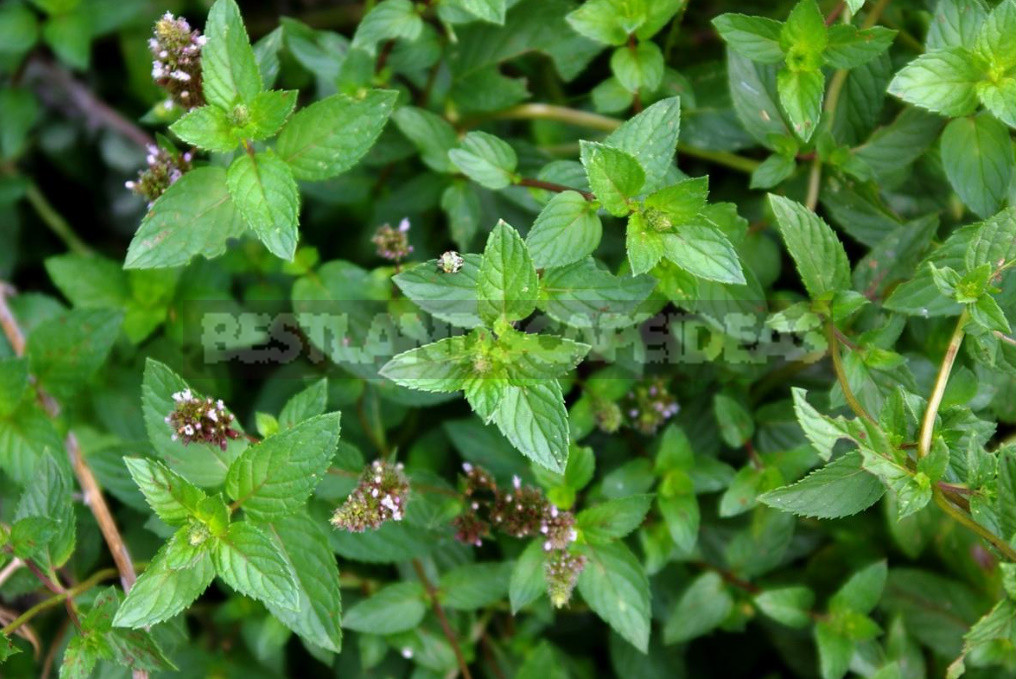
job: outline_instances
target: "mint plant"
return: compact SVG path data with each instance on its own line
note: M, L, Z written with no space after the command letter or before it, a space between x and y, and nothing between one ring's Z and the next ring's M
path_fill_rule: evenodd
M816 0L698 4L680 0L404 0L274 8L225 0L198 6L71 0L9 0L0 7L0 669L4 677L569 677L997 678L1016 673L1016 96L1016 0Z

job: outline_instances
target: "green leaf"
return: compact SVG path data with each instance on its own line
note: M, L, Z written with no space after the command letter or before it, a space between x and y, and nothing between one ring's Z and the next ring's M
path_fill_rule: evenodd
M996 501L996 509L999 519L999 526L1003 539L1010 540L1016 535L1016 451L1010 446L999 451L998 470L998 495Z
M504 25L507 2L506 0L459 0L459 4L463 9L481 20L498 25Z
M542 383L533 383L506 389L493 418L499 429L516 449L542 466L559 473L563 472L568 456L569 435L568 418L560 388L556 380L547 380Z
M278 553L291 565L296 578L299 601L295 611L272 603L266 604L272 614L306 641L337 653L341 651L342 635L340 623L341 611L341 597L339 575L334 555L328 544L327 533L318 523L303 513L278 518L263 526Z
M312 104L294 114L278 137L276 148L278 155L291 166L294 175L298 180L319 181L338 175L353 167L375 143L392 112L398 94L390 90L369 90L355 97L342 94L336 94Z
M38 21L33 11L21 3L7 3L0 8L0 54L7 56L19 57L28 51L38 41L39 31ZM1 648L4 642L0 642Z
M281 429L288 429L310 418L324 414L327 408L328 394L328 383L327 378L321 378L289 399L283 408L277 420Z
M712 23L723 39L727 44L728 48L753 61L766 64L776 64L783 61L784 55L780 45L781 22L762 17L741 14L727 13L714 18Z
M833 448L837 441L843 438L850 438L849 434L840 423L823 415L806 401L806 390L796 387L791 388L793 399L795 416L806 437L820 457L827 462L831 457Z
M461 269L454 273L447 273L441 270L437 260L431 260L408 269L392 278L402 292L420 308L437 318L456 326L470 328L482 325L477 308L477 282L482 261L482 256L477 254L464 254Z
M976 84L984 78L985 65L980 59L961 47L955 47L924 54L899 71L889 86L889 93L907 102L931 111L952 117L969 115L977 108Z
M247 445L243 438L228 443L226 451L222 451L218 446L198 443L186 445L181 441L172 439L174 432L164 419L177 407L171 395L189 388L186 382L165 365L149 358L146 362L142 390L142 409L149 441L157 453L177 472L196 485L206 487L219 486L225 478L230 465L242 449Z
M340 417L339 412L314 417L281 432L244 451L231 465L226 480L226 491L243 509L246 515L258 520L270 520L299 510L327 471L339 439Z
M898 31L878 26L862 30L848 24L837 24L829 28L829 43L824 53L826 63L833 67L843 69L852 69L867 63L887 50L891 45Z
M534 264L538 269L565 266L583 259L594 252L600 242L602 234L602 225L593 204L576 191L566 191L556 195L544 206L526 237L526 242Z
M7 417L16 411L22 402L27 390L29 382L28 359L11 357L0 359L0 417Z
M738 120L746 131L758 142L767 148L774 149L774 139L792 135L784 120L783 112L778 102L779 98L777 83L778 68L774 65L758 64L728 49L727 59L728 83L734 110Z
M480 317L489 323L499 319L508 322L522 319L530 315L535 308L539 290L539 283L536 270L525 243L514 228L502 220L494 227L487 240L477 278L477 306Z
M664 185L672 174L680 127L681 111L681 101L679 97L670 97L657 102L626 121L603 141L603 145L619 150L635 158L645 175L645 182L641 188L647 192L652 192Z
M957 265L965 264L968 270L972 271L987 264L993 270L999 267L999 263L1003 262L1008 265L1016 259L1016 207L1010 207L978 224L969 226L970 243L956 241L959 247L966 245L964 257Z
M635 47L624 46L614 51L610 63L611 71L625 89L631 92L650 92L655 90L659 87L664 75L664 60L662 52L656 44L650 41L638 43Z
M983 105L997 118L1011 127L1016 128L1016 77L1007 77L996 82L988 81L983 81L977 85L977 95Z
M420 35L423 29L423 19L410 0L386 0L375 5L362 20L357 28L352 45L365 50L373 56L377 42L386 40L403 39L407 41L415 41Z
M686 642L710 632L725 620L733 608L734 602L725 585L721 576L714 572L707 572L695 579L684 592L671 613L663 630L664 642L668 644Z
M951 184L965 204L974 212L983 218L995 214L1006 200L1016 164L1009 132L1005 125L987 115L955 119L946 126L941 139L941 154L943 167Z
M855 514L868 508L881 498L885 490L880 480L862 467L862 456L856 450L843 455L794 484L772 490L760 496L759 500L766 505L802 516L821 518L838 518Z
M198 505L205 497L205 493L159 462L146 458L125 458L124 461L133 479L144 495L147 502L152 509L167 524L175 526L185 524L188 519L196 514Z
M1006 73L1016 67L1016 44L1013 43L1012 36L1016 30L1016 3L1011 0L1003 0L990 12L979 30L976 43L976 51L991 64L993 73ZM1009 73L1010 79L1013 74Z
M928 52L945 48L970 46L974 45L981 27L988 13L988 9L982 0L940 0L936 3L934 14L929 24L925 47Z
M130 293L128 278L117 263L104 257L73 254L66 254L48 258L45 262L46 270L55 285L76 307L91 308L120 308L127 305Z
M23 153L29 140L29 133L38 120L40 113L40 106L34 94L28 89L9 87L0 91L0 158L12 160Z
M660 226L681 226L690 223L698 217L707 206L708 188L708 177L698 177L684 180L660 190L646 197L644 204L647 209L659 211L666 219L660 220L660 215L652 215L656 220L662 222Z
M642 2L626 2L622 0L589 0L566 16L567 23L578 33L596 42L612 45L621 45L628 41L628 36L644 23L647 17L645 6Z
M615 148L598 143L581 141L581 159L588 178L589 184L597 198L606 210L614 216L623 217L631 212L630 200L636 196L645 184L645 172L635 157Z
M398 582L381 589L368 598L358 603L345 612L342 623L345 628L364 633L387 635L406 631L416 628L422 621L427 611L425 592L421 584L417 582Z
M755 431L755 425L751 414L741 402L725 394L717 393L713 399L714 410L720 429L721 436L726 444L733 448L740 448L751 439Z
M593 611L623 638L644 653L648 650L650 630L650 597L649 582L644 569L635 556L621 541L603 545L584 545L581 552L588 558L587 565L579 577L577 585L580 594Z
M497 338L498 359L503 365L504 372L512 385L519 386L561 377L575 368L590 350L590 346L554 335L519 332L508 328Z
M793 70L814 70L817 65L815 58L823 52L828 43L828 32L822 12L815 0L799 0L790 13L781 30L780 44L787 57L787 66Z
M227 184L231 198L237 210L269 251L282 259L291 261L295 254L298 237L298 221L300 205L300 194L291 168L270 149L253 155L244 154L237 157L230 166L227 175Z
M205 28L207 42L201 50L202 82L205 98L209 103L229 111L238 103L250 103L262 89L262 81L238 6L233 0L216 0L209 12Z
M496 603L507 594L513 563L503 562L470 563L459 566L443 574L440 580L439 587L442 594L441 600L446 607L459 610L476 610Z
M242 137L236 134L229 116L223 109L212 105L208 105L193 109L180 118L170 126L170 130L183 141L191 145L214 152L228 153L234 150L242 142Z
M809 141L818 125L820 119L826 79L820 70L798 71L784 69L779 72L777 79L780 102L796 135L804 141Z
M517 156L513 148L496 136L484 132L474 131L465 136L458 147L448 152L450 162L472 180L485 187L494 190L502 189L511 186L518 161Z
M451 337L404 352L392 358L379 372L382 376L402 386L416 390L443 393L455 392L463 389L468 381L475 376L483 379L475 367L475 363L482 358L479 336L474 332L468 335Z
M814 593L806 587L800 586L792 586L782 588L766 590L754 596L754 603L767 616L789 627L800 628L806 627L811 623L810 610L814 602Z
M27 340L26 353L29 358L30 370L40 384L58 399L64 399L74 394L90 380L104 363L118 335L123 318L119 311L104 309L76 309L42 323L32 331Z
M209 166L195 169L187 173L158 198L147 213L128 248L124 268L165 268L185 265L195 256L200 255L210 259L224 254L228 239L240 237L247 227L235 208L227 188L227 171L223 168Z
M450 174L455 172L456 168L450 161L448 153L459 145L454 127L442 117L428 110L411 106L403 106L394 113L392 118L401 133L408 138L420 152L422 161L429 167L438 172Z
M850 611L865 614L872 611L881 598L887 576L887 563L883 560L870 565L855 573L851 577L836 593L830 600L829 608L831 612Z
M640 526L649 510L654 496L650 494L641 494L608 500L583 510L576 517L576 526L587 541L594 544L605 544L629 534Z
M696 544L701 520L701 514L695 494L695 484L688 472L681 469L671 469L665 476L657 499L658 507L674 543L682 553L690 553Z
M675 232L662 234L663 253L670 260L686 271L700 278L735 285L744 285L746 280L736 252L733 246L724 234L715 228L698 224L680 226Z
M38 541L37 553L44 556L43 564L57 568L65 564L75 551L76 521L72 502L70 473L51 456L46 456L35 465L31 481L18 503L14 517L16 525L31 517L45 519L49 525L50 535L42 536L39 530L31 537ZM34 522L30 522L25 525L30 526ZM12 540L17 536L12 534Z
M293 566L279 554L276 544L256 525L247 520L230 524L227 534L216 539L211 555L216 572L228 585L240 593L268 604L293 611L299 611L300 594Z
M833 291L851 289L850 266L843 246L831 228L813 212L802 205L786 198L769 193L769 204L776 217L780 232L789 252L793 258L806 289L813 299Z
M821 621L814 627L814 634L819 654L820 668L822 679L841 679L848 671L851 659L854 653L854 643L848 638L838 633L828 622Z
M170 541L161 548L138 579L119 608L113 622L114 627L142 628L151 626L173 617L184 610L203 593L215 576L215 568L207 551L199 551L193 559L180 558L178 543Z
M541 298L540 307L555 320L573 327L596 327L601 328L626 327L639 322L638 307L652 293L656 282L649 276L621 277L613 275L596 264L595 260L588 257L569 266L554 268L545 272L541 281Z
M520 610L540 597L546 590L544 570L546 561L546 555L540 540L532 540L515 562L510 578L508 591L512 614L516 615Z

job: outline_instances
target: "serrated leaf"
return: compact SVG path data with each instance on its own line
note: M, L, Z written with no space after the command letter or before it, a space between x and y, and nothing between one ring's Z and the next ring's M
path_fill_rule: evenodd
M262 89L261 78L239 9L234 0L217 0L209 12L205 28L207 42L201 50L202 82L205 100L228 111L238 102L250 102Z
M753 61L766 64L778 64L785 58L780 45L781 22L763 17L741 14L727 13L713 19L712 23L727 44L728 48Z
M834 595L830 600L829 606L830 612L850 611L865 614L873 610L881 598L888 572L886 561L882 560L872 564L854 573L850 578Z
M836 68L847 69L856 68L875 58L890 47L897 32L880 26L860 30L850 24L837 24L829 28L829 42L824 53L826 63Z
M1016 161L1007 127L990 116L983 115L955 119L946 126L941 139L941 150L942 164L951 185L966 205L980 217L985 218L997 212L1006 200L1016 167Z
M532 383L521 386L507 388L492 418L500 430L516 449L539 464L553 471L563 473L567 461L569 440L568 417L559 385L556 380L548 380L542 383Z
M509 581L509 599L513 615L526 606L539 598L546 590L544 571L546 559L545 554L540 540L533 540L520 555L515 562Z
M103 309L75 309L39 324L29 335L26 347L31 372L42 386L58 399L70 397L85 385L104 363L117 337L123 318L119 310Z
M216 573L231 587L240 593L268 604L297 612L301 598L293 566L279 554L277 547L261 529L249 521L233 522L224 536L216 538L211 554Z
M293 115L278 137L276 151L279 157L290 165L296 178L300 180L319 181L338 175L352 168L375 143L392 112L398 94L390 90L369 90L365 94L354 97L341 94L336 94L314 103Z
M635 158L645 174L644 184L641 188L648 193L662 187L672 172L680 129L681 113L681 101L679 97L669 97L655 103L626 121L606 138L602 144L624 152Z
M628 36L644 23L647 17L644 4L624 2L617 0L592 0L583 4L566 16L567 22L576 32L596 42L613 45L622 45L628 40Z
M769 194L769 204L776 217L780 232L789 252L793 258L806 289L813 299L833 291L851 289L850 266L843 246L834 232L822 219L802 205L786 198Z
M152 205L130 243L124 265L128 269L161 268L182 266L198 255L211 259L225 253L227 240L240 237L247 228L231 200L227 186L225 169L211 166L193 169L170 186Z
M764 591L754 596L754 602L765 615L787 626L797 628L805 627L811 623L810 610L814 602L814 593L806 587L800 586L792 586Z
M804 431L806 437L820 457L824 460L829 461L833 448L837 441L843 438L850 438L849 434L840 424L818 412L805 398L806 390L796 387L792 387L794 410L798 423Z
M328 383L327 378L322 378L296 394L289 399L280 413L278 420L280 428L285 429L290 428L307 419L324 414L327 408L328 394Z
M588 559L586 566L578 580L578 591L591 609L619 635L643 653L647 652L650 633L650 599L649 582L643 566L623 542L615 542L596 546L590 545L584 546L581 551Z
M76 533L76 520L72 502L70 473L51 456L46 456L34 466L32 480L21 497L14 515L15 525L30 518L38 517L47 520L49 535L36 534L30 537L38 543L34 549L38 555L32 557L38 559L44 555L43 564L58 568L67 562L74 552ZM51 451L55 454L62 451ZM12 534L12 540L17 536Z
M477 254L464 254L462 266L458 272L446 273L440 269L437 260L432 260L407 269L392 279L403 293L418 306L435 317L459 327L472 328L483 324L478 314L477 306L477 282L482 261L482 256Z
M380 369L380 375L402 386L416 390L443 393L455 392L464 388L469 380L477 373L474 364L480 357L478 337L474 332L469 335L447 338L402 353L394 357Z
M393 634L414 629L420 624L426 613L425 591L419 582L399 582L385 587L366 599L347 610L343 618L343 626L348 629L373 634Z
M409 41L415 41L423 29L423 20L410 0L387 0L374 6L363 18L358 26L352 42L353 46L366 50L369 54L374 55L377 42L385 40L403 39Z
M539 282L534 265L525 243L516 230L504 221L499 221L488 238L477 277L477 306L480 317L489 323L497 319L508 321L520 320L531 314L535 308L539 290Z
M45 262L46 270L55 285L76 307L89 308L120 308L126 306L130 294L128 277L116 262L97 255L80 255L71 253L48 258Z
M422 161L434 171L452 174L456 169L449 159L448 152L458 146L458 141L454 127L442 117L428 110L411 106L403 106L393 114L392 119L401 133L408 138L420 152Z
M253 155L245 154L239 156L232 162L227 173L227 184L233 204L249 226L271 252L282 259L293 260L298 239L298 219L300 207L300 193L291 168L270 149Z
M448 151L448 158L453 165L478 184L493 190L502 189L511 186L518 161L517 156L513 148L497 136L474 130L465 136L457 148Z
M725 235L717 229L699 224L691 224L677 228L675 232L662 233L662 243L664 255L670 260L686 271L700 278L735 285L744 285L746 281L736 251Z
M226 491L243 509L248 516L260 520L270 520L299 510L327 470L339 439L340 425L340 413L331 413L309 419L260 442L244 451L232 464L226 477Z
M610 214L620 217L628 215L632 209L629 201L637 195L645 184L645 172L635 157L615 148L598 143L581 141L581 158L591 187L597 199Z
M513 564L509 561L503 562L470 563L459 566L443 574L440 580L440 589L442 593L442 603L448 608L460 610L474 610L488 606L502 599L508 592L509 579Z
M714 572L707 572L695 579L684 592L671 613L663 630L664 642L669 644L689 641L709 632L722 623L733 608L734 602L720 575Z
M594 544L604 544L632 533L641 524L649 510L654 496L650 494L640 494L609 500L581 511L576 517L576 525L585 539Z
M862 455L855 451L850 451L824 467L813 472L796 483L772 490L759 496L759 500L766 505L802 516L821 518L836 518L853 515L870 507L884 494L885 489L880 480L862 467Z
M573 327L625 327L637 323L640 317L636 312L639 306L652 292L656 283L650 276L615 276L598 266L592 258L588 257L568 266L554 268L545 272L541 280L540 308L557 321Z
M146 458L124 458L124 462L134 481L145 497L148 504L160 519L170 525L183 525L190 517L195 515L198 505L205 497L205 493L174 472L164 465L154 460Z
M651 41L638 43L634 48L627 46L616 49L611 57L610 66L612 72L622 86L630 92L651 91L658 89L663 78L664 72L664 59L663 54L659 47Z
M944 48L970 46L974 44L981 27L988 13L988 9L982 0L938 0L927 34L925 45L927 52Z
M205 591L215 576L215 568L208 553L203 550L195 559L171 565L173 541L162 547L135 583L114 617L113 626L136 628L148 627L173 617L184 610Z
M777 85L781 105L796 135L805 142L809 141L817 128L821 115L825 84L825 79L821 70L797 71L782 69L777 76Z
M936 113L952 117L964 116L973 112L977 105L976 85L984 76L985 65L976 57L962 47L954 47L924 54L899 71L889 86L889 93L907 102Z
M526 237L526 242L534 264L538 268L559 267L569 265L590 255L599 245L602 234L602 224L592 205L580 194L574 191L566 191L556 195L544 206Z
M233 151L241 143L242 138L234 133L234 129L228 115L222 108L212 105L207 105L193 109L173 123L169 130L186 143L209 151L225 153Z

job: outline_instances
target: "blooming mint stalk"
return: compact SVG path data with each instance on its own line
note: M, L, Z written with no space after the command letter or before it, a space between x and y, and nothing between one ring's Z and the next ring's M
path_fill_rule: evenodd
M154 145L149 145L146 159L147 165L146 169L140 171L136 180L126 182L125 186L129 190L145 198L148 202L149 207L174 183L191 169L192 154L188 152L182 153L175 153Z
M169 11L155 23L153 36L149 41L149 48L154 58L152 76L156 83L169 94L166 103L167 109L176 104L187 110L204 105L201 75L201 51L207 39L196 30L192 30L186 19L175 17Z
M665 380L658 378L649 378L633 388L626 396L624 410L631 427L646 435L652 435L665 423L679 411L680 407L676 400L669 391Z
M378 228L371 240L377 248L377 256L390 261L399 262L413 252L413 247L409 244L408 235L410 224L409 219L403 219L396 229L387 224Z
M336 509L331 520L332 525L339 529L357 533L363 532L367 529L376 530L388 521L400 521L404 518L405 508L409 496L410 486L401 463L394 464L380 460L376 460L361 473L360 482L342 505Z

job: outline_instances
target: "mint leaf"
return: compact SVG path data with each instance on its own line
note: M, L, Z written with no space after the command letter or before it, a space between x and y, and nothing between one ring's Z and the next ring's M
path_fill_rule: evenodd
M458 0L458 4L466 11L483 21L502 26L505 22L505 15L507 4L507 0Z
M837 24L829 28L829 42L824 52L824 57L827 64L839 69L853 69L870 61L887 50L898 32L882 27L876 27L860 30L849 24Z
M814 602L814 593L806 587L800 586L791 586L775 589L770 589L762 592L755 596L754 602L765 615L789 627L800 628L806 627L811 623L810 610Z
M557 321L576 327L597 327L601 328L626 327L639 322L639 316L636 312L655 287L655 281L649 276L624 277L614 276L608 271L599 267L592 258L588 257L569 266L553 268L545 272L541 280L540 308Z
M755 62L767 64L776 64L783 61L784 55L780 46L781 22L762 17L739 14L727 13L714 18L712 23L730 49Z
M125 458L124 462L138 487L144 495L148 504L163 521L172 526L184 525L188 519L196 514L199 503L205 498L205 493L191 484L185 479L157 461L145 458Z
M981 59L961 47L955 47L925 54L910 63L895 75L888 89L889 93L907 102L931 111L952 117L968 115L977 108L976 86L984 77L986 66Z
M546 560L545 551L539 540L533 540L523 551L516 560L509 582L509 599L513 615L527 605L537 600L545 593L546 589L544 574Z
M622 637L643 653L647 652L650 632L650 599L649 582L644 569L635 556L621 541L603 545L584 545L581 551L589 560L578 580L578 590L591 609Z
M270 605L294 611L299 610L300 594L292 565L278 553L277 547L262 530L249 521L242 521L231 524L226 535L216 538L211 554L216 572L227 584L240 593Z
M970 46L974 45L981 27L988 13L988 9L982 0L939 0L936 4L933 17L930 22L925 44L928 52L945 48Z
M559 473L563 472L568 456L569 433L567 412L564 405L561 389L556 380L547 380L506 389L492 418L500 430L516 449L542 466Z
M679 97L671 97L656 102L624 123L604 140L603 144L626 153L635 158L645 174L644 192L652 192L661 187L672 173L680 128L681 112L681 101Z
M1016 128L1016 77L1005 77L996 82L987 79L977 84L977 95L983 105L997 118L1011 127Z
M478 372L474 365L481 357L478 336L475 332L468 335L446 338L419 348L404 352L391 359L379 372L382 376L402 386L421 391L438 392L454 392L463 389L468 381Z
M239 9L234 0L216 0L209 12L205 28L207 42L201 51L202 82L205 98L209 103L228 111L238 103L250 103L262 89L261 78Z
M780 102L796 135L804 141L810 140L818 124L821 115L825 84L824 76L820 70L795 71L786 69L779 72L777 79Z
M508 562L500 563L491 563L467 563L449 570L441 576L439 587L444 594L443 602L446 607L458 610L474 610L491 605L504 597L507 593L512 564Z
M217 106L209 105L193 109L171 125L170 130L183 141L189 144L209 151L227 153L232 151L241 143L241 138L234 133L234 127L225 111Z
M224 253L228 239L241 237L247 227L235 208L227 189L226 170L218 167L201 167L186 173L155 201L129 245L124 268L161 268L182 266L198 255L211 259Z
M664 60L662 52L654 42L641 42L633 47L626 46L617 49L613 54L610 62L611 70L622 86L630 92L653 91L659 87L664 73Z
M990 63L993 74L1007 74L1010 80L1013 74L1007 73L1016 67L1016 45L1011 38L1016 30L1016 3L1012 0L1003 0L990 12L981 26L977 37L975 49L982 57Z
M515 152L506 142L493 135L477 131L473 131L466 135L458 147L448 152L450 162L475 182L487 188L494 190L506 188L512 183L518 160Z
M608 500L583 510L576 517L576 526L585 540L593 544L603 544L630 534L640 526L651 506L654 496L649 493Z
M537 274L525 243L514 228L500 220L488 238L477 278L477 289L478 309L481 318L490 323L498 319L509 321L520 320L531 314L535 308L539 288Z
M300 513L276 519L262 527L273 542L275 551L291 565L295 576L299 600L295 611L271 602L265 603L272 614L306 641L336 653L341 652L342 636L340 623L341 611L341 595L338 571L334 554L328 545L328 535L318 522Z
M662 234L663 250L665 256L686 271L700 278L736 285L744 285L746 281L736 252L726 236L716 228L695 224L678 227L675 232Z
M602 226L594 206L576 191L565 191L554 196L540 212L526 238L526 243L536 268L558 267L568 265L583 259L592 253L599 244L602 234Z
M42 386L59 400L69 398L85 386L97 372L106 360L118 335L123 318L119 310L105 309L75 309L39 324L28 337L25 354L29 357L30 371Z
M995 214L1002 206L1008 195L1016 164L1008 128L987 114L966 118L959 118L949 123L942 134L941 145L942 164L950 183L963 201L971 210L983 218Z
M843 425L819 413L805 398L806 390L796 387L791 387L794 409L798 423L804 431L805 436L822 459L828 461L831 457L833 448L837 441L843 438L850 438L850 434Z
M227 175L227 184L233 203L248 225L271 252L282 259L292 260L295 254L298 237L298 220L300 204L299 190L290 167L271 150L252 154L244 154L237 157L230 166Z
M720 575L714 572L707 572L697 577L684 592L671 613L663 630L664 640L668 644L686 642L708 633L724 622L734 607L734 602Z
M207 551L201 551L192 559L180 559L177 554L177 542L171 541L162 547L139 577L118 610L113 620L114 627L142 628L151 626L173 617L184 610L205 591L215 576L215 568Z
M414 629L421 623L427 612L424 589L419 582L400 582L383 588L346 611L342 621L344 627L355 631L373 634L394 634Z
M314 417L270 437L244 451L232 464L225 480L227 493L252 518L266 521L299 511L328 468L339 440L340 418L338 412Z
M776 217L780 232L789 252L793 258L806 289L812 298L817 298L827 293L851 288L850 266L843 246L831 228L814 213L802 205L783 197L769 194L769 204Z
M401 133L409 139L420 152L422 161L433 170L443 173L454 173L456 169L449 159L448 153L459 144L454 128L442 117L428 110L411 106L403 106L393 114L392 119Z
M764 504L802 516L821 518L838 518L855 514L868 508L881 498L885 490L880 480L862 467L862 455L852 450L794 484L775 489L761 495L758 499Z
M423 19L410 0L386 0L375 5L367 14L359 24L352 43L353 47L362 48L373 56L377 43L384 40L399 39L414 41L419 37L423 29Z
M578 33L596 42L611 45L622 45L628 40L628 36L644 23L647 17L645 6L642 2L625 2L617 0L590 0L565 16L568 24Z
M328 396L328 379L323 377L289 399L280 413L278 423L281 429L288 429L310 418L324 414L327 408Z
M319 181L338 175L352 168L375 143L392 112L397 94L390 90L370 90L365 93L354 97L341 94L336 94L310 105L294 114L279 135L276 150L279 157L290 165L296 178L300 180Z
M604 208L614 216L623 217L631 212L630 200L636 196L645 184L645 172L635 157L616 148L592 142L581 141L581 159L587 175L590 187Z
M482 324L477 308L477 282L483 256L475 254L464 254L462 267L455 273L446 273L440 269L436 259L414 266L393 277L393 281L406 296L422 309L439 319L460 327L472 328Z

